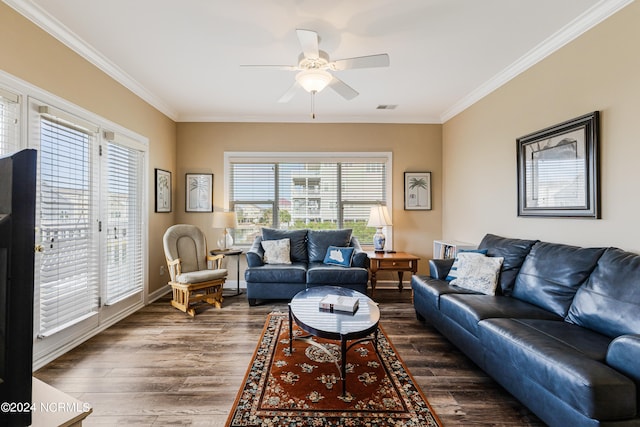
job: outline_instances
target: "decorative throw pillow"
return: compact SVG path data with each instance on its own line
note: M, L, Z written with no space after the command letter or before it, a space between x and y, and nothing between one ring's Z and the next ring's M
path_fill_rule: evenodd
M488 295L495 295L499 274L504 258L502 257L494 257L480 256L476 253L461 253L458 255L459 261L458 272L458 277L449 283L462 288L479 292Z
M291 264L290 253L290 239L281 239L279 240L263 240L261 244L265 252L263 260L265 264Z
M452 266L445 280L449 281L456 280L459 261L457 254ZM473 253L482 255L486 255L488 251L487 249L460 249L456 254L465 253Z
M345 247L329 246L326 253L324 260L324 264L330 264L342 266L347 267L351 266L351 261L355 247Z

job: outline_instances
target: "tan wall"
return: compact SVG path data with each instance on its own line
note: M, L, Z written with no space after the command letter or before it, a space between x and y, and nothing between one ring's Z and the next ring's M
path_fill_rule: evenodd
M174 223L174 214L153 214L154 204L153 178L155 167L175 172L175 123L115 81L3 3L0 4L0 69L124 127L143 135L149 139L148 203L150 208L149 218L149 291L153 292L166 284L166 277L159 277L159 266L164 263L161 238L165 229Z
M290 151L294 152L315 151L337 152L352 151L389 151L393 153L393 220L394 240L393 245L396 250L409 251L426 260L432 253L432 240L440 237L441 231L441 129L441 125L343 124L286 124L264 123L178 123L177 186L175 205L177 221L199 225L207 234L209 246L214 245L219 236L219 231L211 229L211 214L185 213L184 184L185 173L214 173L214 209L223 209L224 173L224 161L223 156L225 151ZM433 211L403 211L403 175L404 171L431 171L433 184ZM427 271L426 261L419 266L422 272Z
M640 252L640 229L637 224L640 207L637 185L640 180L640 133L639 128L640 106L640 43L640 3L636 1L443 125L443 157L445 202L443 220L444 237L477 243L488 232L514 237L531 238L580 245L611 245L635 252ZM516 138L595 110L601 111L601 184L602 220L575 219L526 218L517 216Z

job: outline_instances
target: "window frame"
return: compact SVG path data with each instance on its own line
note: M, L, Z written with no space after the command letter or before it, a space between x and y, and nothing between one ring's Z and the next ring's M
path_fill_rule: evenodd
M393 152L235 152L224 152L224 196L223 203L224 209L229 209L232 203L230 199L231 189L231 164L235 162L256 163L352 163L361 163L376 162L385 164L385 180L386 184L384 201L391 215L393 211L392 194L393 184L392 180L393 172L392 168L393 162ZM388 247L392 248L393 236L393 227L386 227L384 232L387 237ZM278 181L276 176L274 191L276 201L278 199ZM339 204L353 205L354 201L341 200ZM366 248L372 247L372 243L360 242ZM264 204L269 202L256 200L252 202ZM338 209L338 215L342 218L342 209ZM247 246L251 244L238 244L238 246Z

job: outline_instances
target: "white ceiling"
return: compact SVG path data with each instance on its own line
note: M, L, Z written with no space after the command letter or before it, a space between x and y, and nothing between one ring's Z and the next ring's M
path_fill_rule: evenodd
M294 81L295 72L288 71L240 68L242 64L296 65L301 50L295 32L297 28L316 30L321 35L320 48L328 53L332 60L382 53L389 53L391 67L337 71L337 76L361 94L349 102L328 89L316 95L315 106L318 122L442 123L624 6L632 0L233 0L3 0L8 4L72 48L175 121L247 121L310 122L311 95L301 89L288 104L277 103ZM398 105L392 110L375 109L380 104Z

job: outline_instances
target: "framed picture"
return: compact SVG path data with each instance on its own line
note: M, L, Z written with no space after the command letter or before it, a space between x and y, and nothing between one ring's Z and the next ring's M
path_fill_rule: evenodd
M155 212L160 213L167 213L171 212L172 208L171 191L172 187L171 176L171 172L156 168L155 171Z
M431 210L431 172L404 172L404 210Z
M194 174L186 173L186 208L186 212L213 212L213 174Z
M518 216L555 217L575 217L600 218L599 161L599 112L596 111L522 137L517 139L518 207Z

